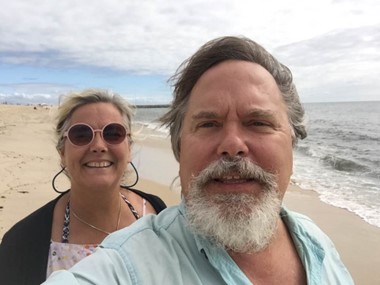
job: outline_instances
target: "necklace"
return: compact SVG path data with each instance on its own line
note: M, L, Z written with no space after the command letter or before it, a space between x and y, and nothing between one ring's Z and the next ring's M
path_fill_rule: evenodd
M96 226L89 223L78 216L72 208L71 207L71 212L72 212L74 217L84 224L100 232L107 234L108 235L112 233L110 232L106 231L97 227ZM115 231L118 230L120 224L121 212L121 200L120 198L119 208L117 224Z
M64 243L69 243L70 227L70 199L68 199L65 210L63 225L62 231L61 242ZM140 216L131 203L120 191L120 195L123 200L128 206L130 210L134 216L136 220L140 218ZM97 230L108 235L111 233L106 231L102 229L100 229L78 217L75 212L74 212L73 216L84 224L85 224L96 230ZM115 229L119 229L120 219L120 213L121 209L119 209L119 214L117 228Z

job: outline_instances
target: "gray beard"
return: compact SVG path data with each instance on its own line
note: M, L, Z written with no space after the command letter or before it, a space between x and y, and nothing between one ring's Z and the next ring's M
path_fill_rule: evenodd
M266 248L270 243L275 233L281 205L281 200L277 191L277 187L275 175L265 171L261 168L247 159L241 157L231 160L220 160L211 164L196 177L192 179L188 193L185 198L186 216L190 227L194 232L202 237L207 239L216 246L237 253L254 253L259 252ZM237 172L244 178L249 179L253 179L262 185L263 192L256 196L248 193L234 193L233 190L229 193L225 193L209 194L205 189L208 183L212 180L232 172Z

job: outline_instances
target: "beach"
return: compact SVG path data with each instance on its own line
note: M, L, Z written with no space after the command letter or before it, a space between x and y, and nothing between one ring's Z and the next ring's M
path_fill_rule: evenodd
M54 121L54 108L47 106L0 105L0 155L1 161L0 174L1 178L0 187L0 239L13 224L57 196L51 186L52 177L60 170L59 161L59 156L55 148L53 133ZM309 190L303 190L295 185L291 185L285 197L285 204L287 208L300 212L312 218L323 231L331 238L338 250L344 263L348 268L357 284L370 285L380 284L380 228L369 224L358 216L346 210L329 205L320 201L317 193ZM133 160L140 174L140 179L135 188L160 196L169 206L177 204L180 200L180 192L177 180L171 185L178 172L178 166L171 152L169 139L164 139L152 136L143 126L137 125L133 131L137 134L133 148ZM63 182L59 186L64 190L67 185Z

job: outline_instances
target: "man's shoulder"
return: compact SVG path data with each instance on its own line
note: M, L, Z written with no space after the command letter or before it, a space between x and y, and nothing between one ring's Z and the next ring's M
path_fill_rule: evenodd
M131 225L114 233L109 236L102 242L101 247L114 249L116 250L128 248L126 245L130 243L148 244L148 243L154 241L156 243L160 240L165 239L176 238L176 235L179 234L178 230L184 226L183 222L184 218L180 210L179 206L173 206L166 209L157 215L148 215L143 217Z
M182 205L168 208L157 215L145 216L130 226L125 228L110 235L104 240L96 252L75 265L70 271L76 276L77 272L82 278L86 273L91 280L100 280L97 284L196 284L220 284L221 277L215 271L209 263L204 253L199 250L194 236L186 223ZM110 277L114 279L114 283L105 281ZM93 271L95 267L103 269Z
M315 280L323 280L317 284L327 284L325 281L331 284L354 284L348 271L342 262L338 253L331 239L308 217L303 214L283 209L281 211L281 216L298 248L302 249L300 253L304 263L309 264L309 270L308 274L311 276L315 276ZM318 264L320 264L320 270L318 270Z
M281 216L286 225L294 240L300 241L303 245L307 245L315 249L319 248L320 250L325 252L325 254L330 254L333 250L335 253L335 247L331 239L327 235L312 219L305 215L297 212L286 210L288 209L281 209Z
M313 240L325 245L331 245L332 243L330 239L319 227L311 218L305 215L298 212L291 211L285 208L281 209L281 216L283 220L287 226L288 230L294 235L306 237Z

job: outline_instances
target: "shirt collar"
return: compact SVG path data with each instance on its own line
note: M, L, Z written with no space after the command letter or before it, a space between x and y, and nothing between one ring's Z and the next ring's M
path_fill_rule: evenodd
M325 256L325 252L322 246L316 237L311 234L305 226L305 225L299 222L300 218L309 220L312 223L308 217L290 211L283 207L281 207L280 215L286 226L292 238L299 256L307 274L308 281L315 280L319 280L323 266L323 261ZM235 264L227 252L223 249L217 247L208 240L198 235L193 233L198 251L202 254L217 268L225 265L225 260L229 264ZM186 217L186 208L184 204L183 198L179 206L179 210L182 215Z
M300 219L307 223L314 224L309 218L303 215L287 210L286 207L282 207L281 210L280 215L286 226L291 236L299 256L307 274L308 284L318 284L317 280L320 280L323 267L323 263L325 256L325 252L323 247L319 241L318 236L312 235L316 232L307 228L305 224L300 222Z

